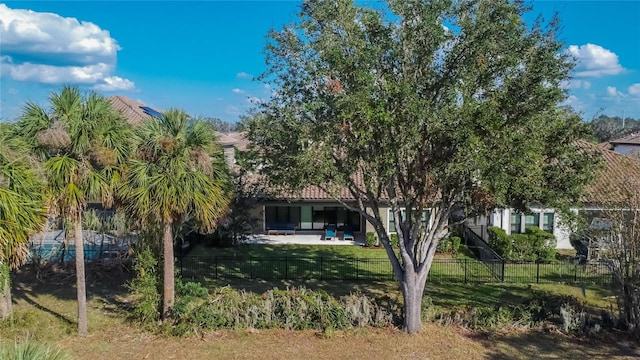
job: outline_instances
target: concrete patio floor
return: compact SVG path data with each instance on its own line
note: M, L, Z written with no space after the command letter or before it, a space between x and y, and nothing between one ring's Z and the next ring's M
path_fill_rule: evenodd
M308 233L289 235L277 235L255 234L246 239L243 243L248 244L270 244L274 245L285 244L312 245L364 245L365 235L358 233L354 234L355 241L347 240L342 240L342 234L338 232L338 236L332 240L324 240L324 232L315 232L313 233Z

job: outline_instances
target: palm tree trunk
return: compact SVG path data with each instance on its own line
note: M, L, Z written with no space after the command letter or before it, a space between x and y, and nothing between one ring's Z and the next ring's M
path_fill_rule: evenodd
M5 261L4 263L0 262L0 320L4 320L11 316L12 312L12 302L11 293L9 266Z
M84 247L82 229L82 216L80 212L74 220L75 249L76 271L76 280L78 309L78 331L80 335L85 335L88 333L87 314L86 285L85 274L84 251Z
M175 298L174 280L174 253L173 244L172 223L167 221L164 225L163 236L163 253L164 257L163 276L163 304L162 319L166 319L170 315L170 311L173 306Z

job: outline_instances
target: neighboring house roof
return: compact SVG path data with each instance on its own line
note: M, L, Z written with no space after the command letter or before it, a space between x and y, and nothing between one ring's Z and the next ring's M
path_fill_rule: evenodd
M236 148L241 151L247 150L249 143L246 137L246 132L236 132L228 133L216 132L216 135L220 144L224 147L230 147L232 146Z
M608 141L613 145L636 145L640 146L640 132L635 132L624 137L614 140Z
M117 95L107 98L111 101L113 108L121 112L128 120L133 126L137 126L145 120L151 117L145 109L146 108L150 109L154 111L161 112L148 106L138 101L129 98L125 96Z
M625 202L631 194L640 193L640 160L627 156L618 153L581 140L580 145L587 149L594 149L597 153L602 154L603 166L595 171L595 180L587 186L585 195L581 199L583 203L602 205Z

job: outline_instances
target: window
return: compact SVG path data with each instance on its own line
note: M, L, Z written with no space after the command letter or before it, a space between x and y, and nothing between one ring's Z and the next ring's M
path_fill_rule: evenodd
M550 233L553 233L554 229L554 213L544 213L543 215L543 219L542 230L546 231Z
M395 233L397 232L396 227L395 217L393 212L390 208L388 211L388 228L387 228L389 233ZM421 219L424 227L428 227L430 219L430 210L425 210L423 211L422 212ZM404 218L406 217L406 212L403 208L401 211L403 219Z
M533 214L525 215L525 228L528 227L532 226L539 227L540 225L540 215L539 213L535 213Z
M521 224L522 219L521 218L521 214L516 213L512 213L511 216L511 223L510 225L511 233L522 233Z

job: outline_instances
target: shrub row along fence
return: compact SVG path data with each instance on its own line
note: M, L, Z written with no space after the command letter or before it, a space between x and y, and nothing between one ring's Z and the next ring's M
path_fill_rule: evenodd
M221 279L305 280L334 280L373 281L394 279L392 267L387 258L334 258L318 257L314 258L280 257L273 258L209 256L185 256L178 259L176 264L184 280L203 281ZM520 283L558 283L607 285L611 283L611 273L603 263L583 265L570 263L506 263L502 260L494 266L502 268L501 277L497 276L485 262L467 258L459 259L434 259L428 281L446 283L497 282Z

